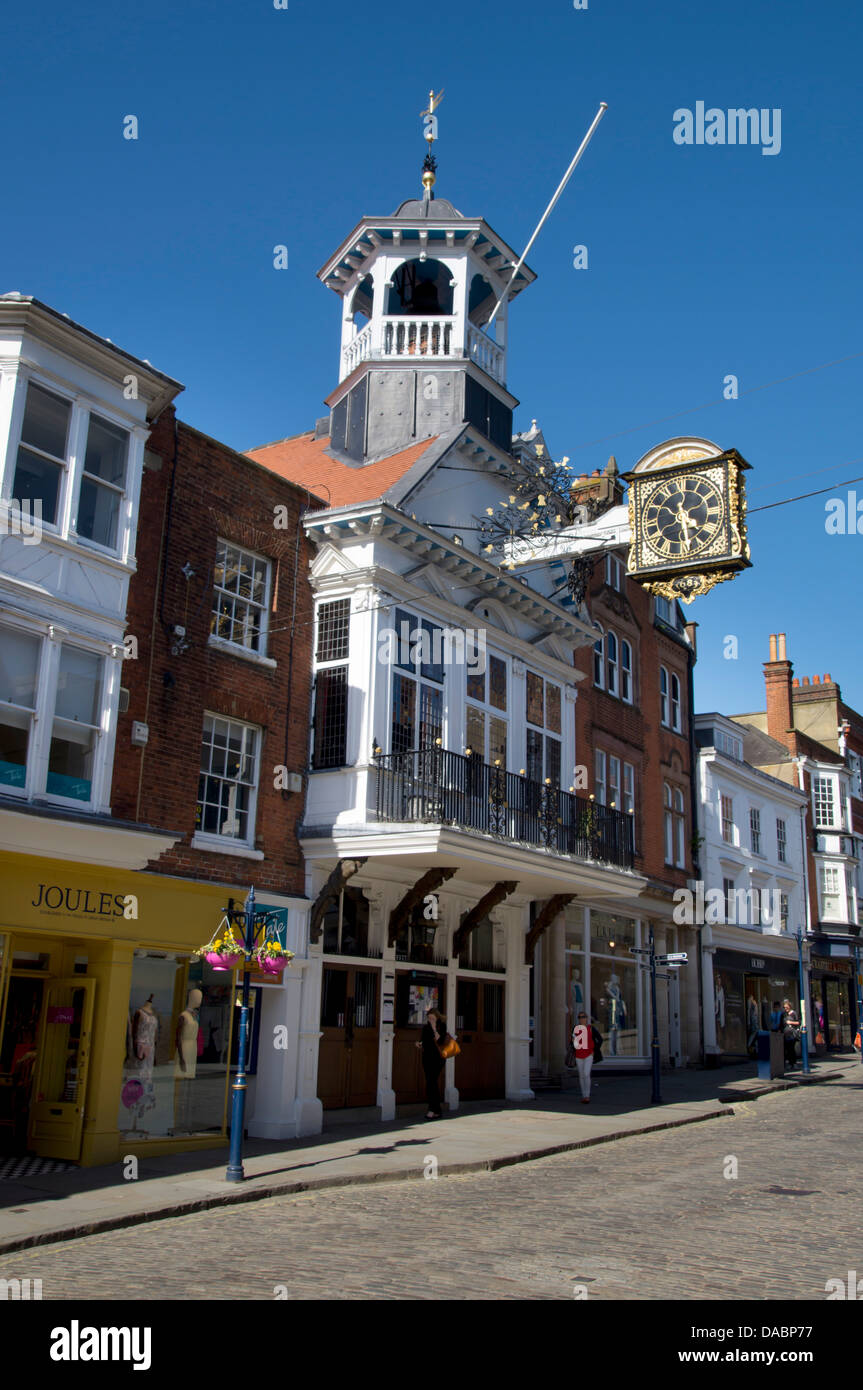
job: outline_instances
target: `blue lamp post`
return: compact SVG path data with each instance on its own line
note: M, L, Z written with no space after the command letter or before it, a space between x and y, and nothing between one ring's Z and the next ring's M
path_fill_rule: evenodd
M242 994L241 999L237 1072L232 1087L231 1124L229 1159L225 1177L227 1182L240 1182L244 1180L243 1155L244 1121L247 1082L246 1071L249 1030L250 977L249 970L252 955L262 936L266 938L268 927L278 914L266 911L257 912L255 906L255 893L253 885L249 890L243 911L228 910L228 916L242 931L244 953Z

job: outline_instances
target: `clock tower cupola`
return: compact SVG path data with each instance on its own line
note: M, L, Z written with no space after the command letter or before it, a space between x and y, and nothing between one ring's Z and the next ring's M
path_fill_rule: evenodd
M390 217L363 217L318 273L322 282L340 297L341 337L338 386L329 394L331 448L361 463L375 461L421 440L441 435L465 423L473 424L492 444L509 452L512 442L512 413L518 402L507 389L507 335L510 304L536 276L525 264L512 279L519 256L481 217L466 217L448 201L434 196L436 165L430 142L422 174L423 196L403 202ZM429 111L421 114L436 125L433 96Z

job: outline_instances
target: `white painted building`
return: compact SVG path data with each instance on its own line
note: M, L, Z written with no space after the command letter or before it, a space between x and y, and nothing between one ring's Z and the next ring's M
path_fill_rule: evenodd
M695 739L698 750L697 795L703 881L695 909L704 922L701 932L705 1055L745 1056L752 1045L754 1032L766 1026L773 1000L790 998L795 1007L799 1005L797 932L807 933L805 794L787 783L760 770L745 760L747 729L716 712L694 717Z
M4 849L138 869L174 842L172 838L107 824L125 638L128 586L134 570L138 505L145 446L153 418L182 390L180 384L32 298L13 293L0 296L0 640L5 688L0 691L0 842ZM56 816L63 817L64 831L59 834Z
M252 458L332 501L328 509L307 514L306 530L317 551L310 572L316 603L314 728L302 840L312 912L308 983L317 971L320 986L304 995L303 1074L315 1073L322 1111L374 1106L383 1120L424 1095L417 1042L427 1006L436 1002L463 1043L462 1056L446 1065L446 1101L485 1096L529 1099L540 1000L531 979L537 944L552 923L562 936L564 909L577 898L607 909L636 900L646 880L633 871L632 823L625 811L593 803L576 768L590 756L575 746L576 647L595 645L596 627L561 589L561 570L543 562L520 576L500 564L480 528L491 511L507 504L526 467L512 455L514 398L506 386L506 322L513 298L535 278L526 266L507 289L516 254L481 218L464 218L448 202L409 200L390 218L363 218L319 273L341 299L342 335L339 383L327 401L332 413L313 433L250 451ZM500 295L504 299L492 336L487 323Z

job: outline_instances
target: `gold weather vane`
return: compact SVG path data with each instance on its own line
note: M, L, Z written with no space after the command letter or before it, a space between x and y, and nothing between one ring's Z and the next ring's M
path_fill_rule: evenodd
M422 181L427 199L432 196L431 191L435 182L436 166L436 161L432 153L433 142L438 138L438 121L435 112L444 96L444 88L435 95L433 87L429 92L429 103L427 108L419 114L424 123L424 137L428 144L428 149L423 165Z

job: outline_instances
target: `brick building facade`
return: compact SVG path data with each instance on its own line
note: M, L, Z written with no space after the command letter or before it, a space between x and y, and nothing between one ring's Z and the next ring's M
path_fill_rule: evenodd
M310 494L179 421L171 409L162 415L148 442L141 495L137 572L130 586L127 633L137 643L137 656L124 663L123 682L130 696L119 718L112 801L115 816L179 831L181 839L150 868L158 872L221 882L254 879L258 891L303 894L303 872L296 827L302 807L302 787L290 791L287 779L303 779L308 760L312 614L308 548L301 521ZM203 839L198 807L204 713L260 730L255 824L245 835ZM219 639L216 582L229 545L229 565L240 555L258 556L269 565L262 587L267 598L258 627L244 634L235 620L232 640ZM147 743L134 742L133 726L146 725Z
M589 790L598 803L620 807L634 818L635 869L648 880L637 905L641 918L653 924L658 950L687 950L686 933L692 930L672 924L673 890L684 887L697 872L697 855L693 861L695 823L692 799L692 670L695 660L695 624L685 624L679 606L652 595L626 575L627 547L607 552L596 559L586 595L587 608L602 632L594 648L575 651L573 660L582 677L575 706L576 744ZM677 1063L699 1056L699 987L695 963L680 975L681 1002L676 982L658 994L661 1052ZM624 501L616 463L613 457L602 474L583 475L573 487L573 504L588 507L595 518Z

